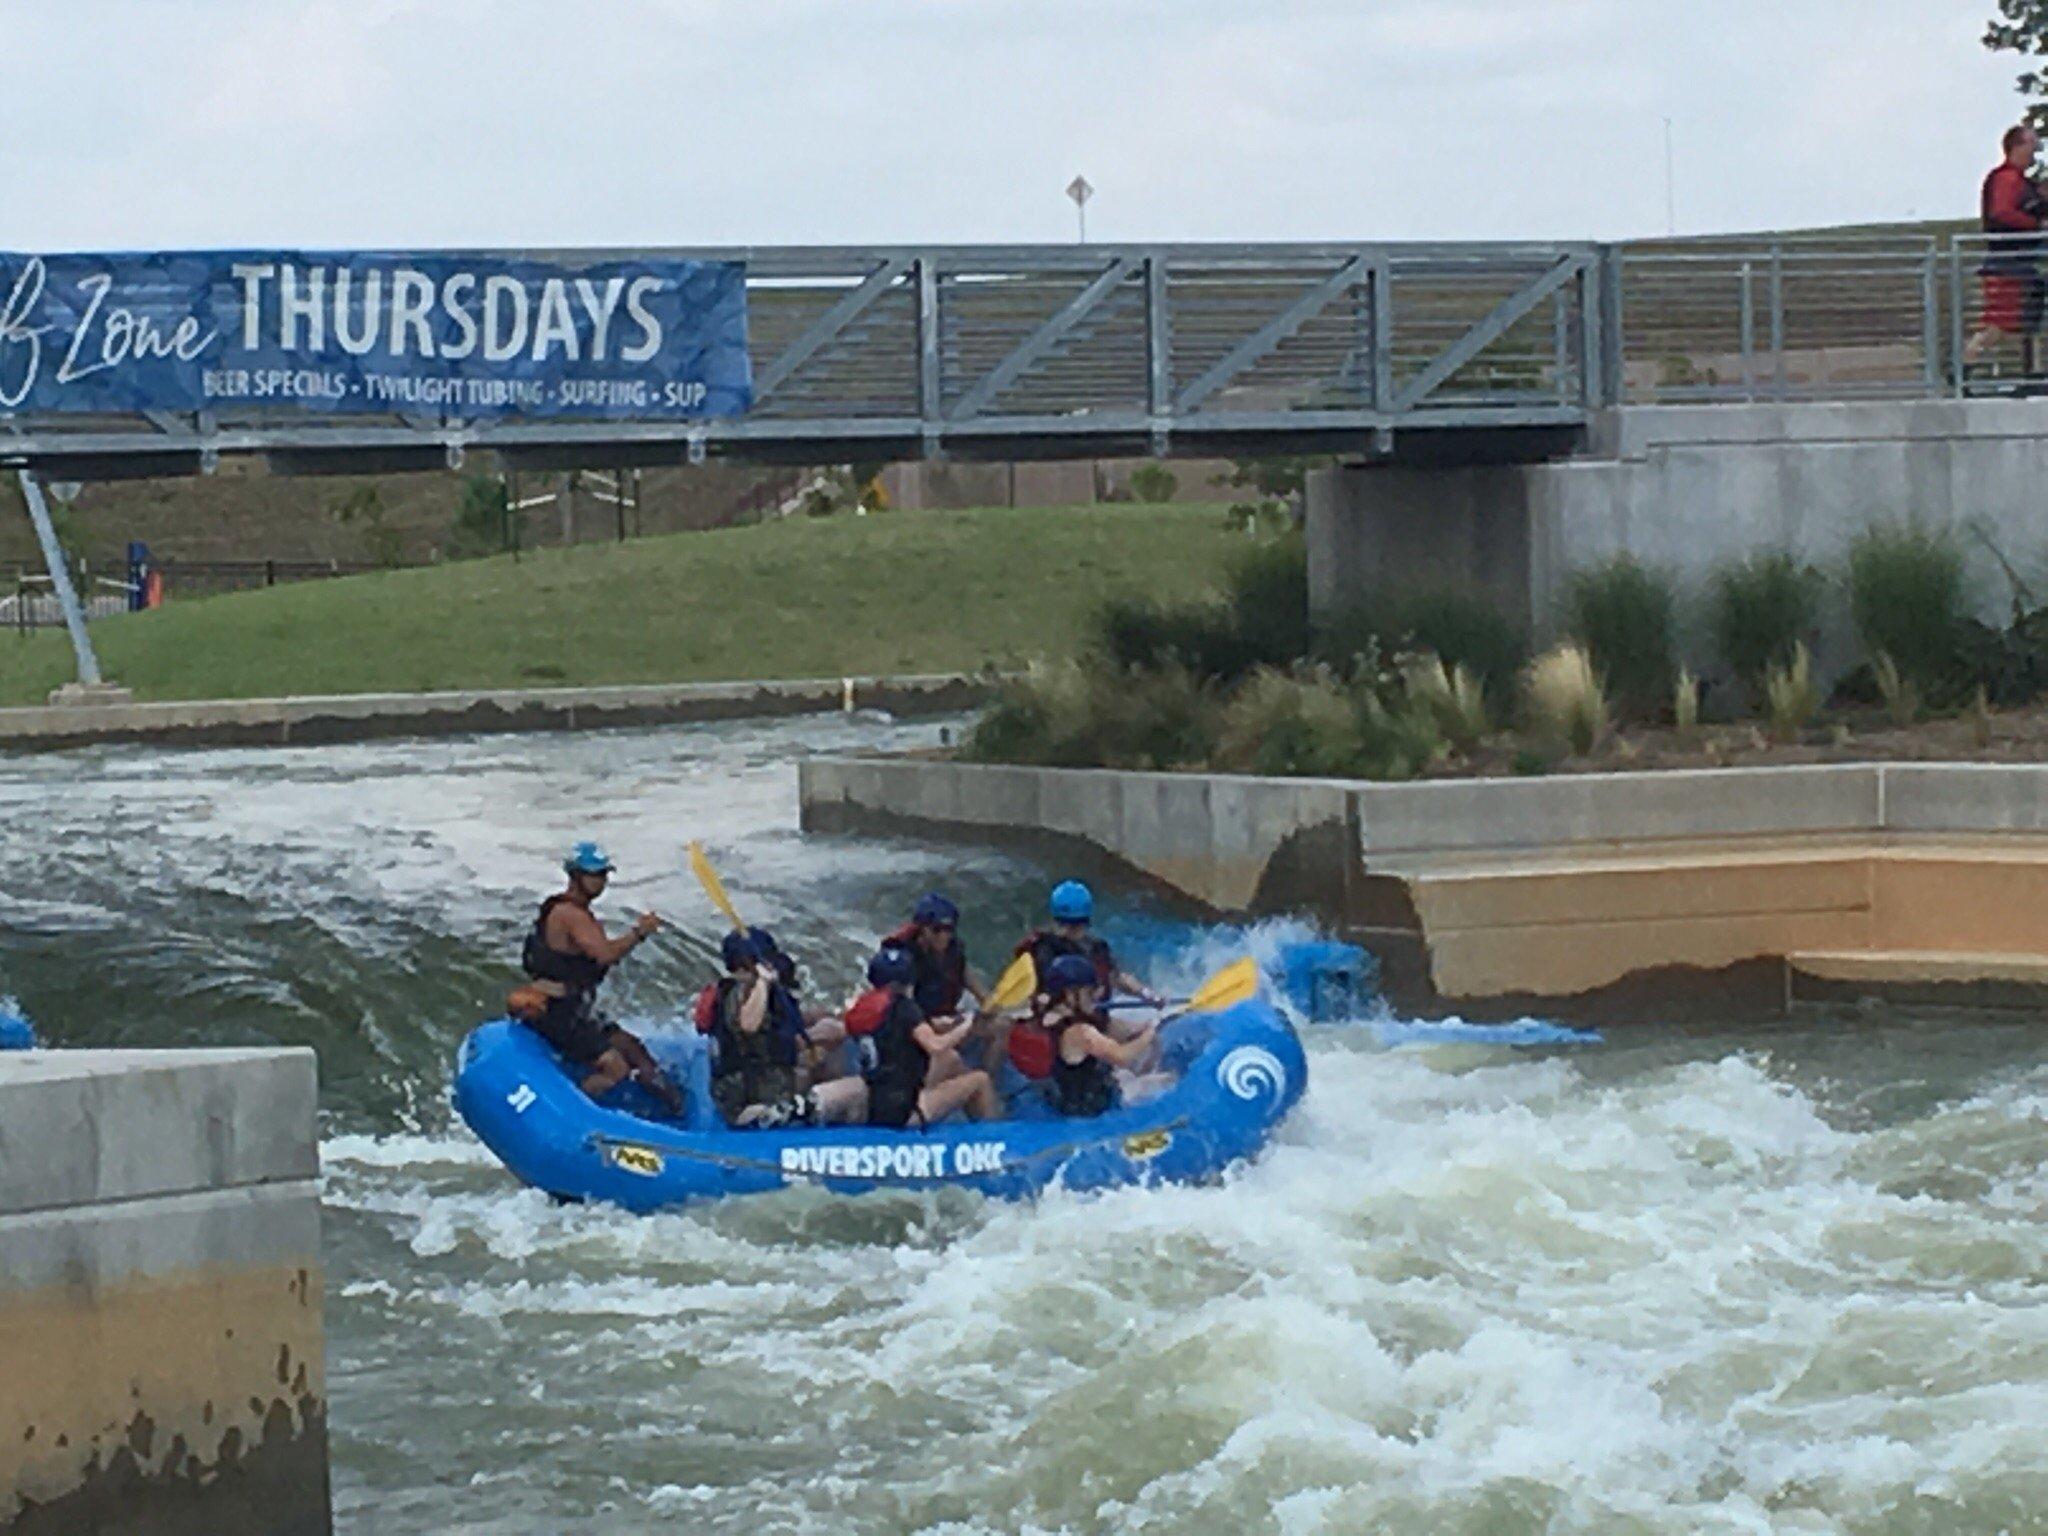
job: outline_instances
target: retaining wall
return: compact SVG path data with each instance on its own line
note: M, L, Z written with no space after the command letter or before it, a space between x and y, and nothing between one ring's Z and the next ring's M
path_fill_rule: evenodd
M313 1536L329 1530L313 1052L309 1050L31 1051L0 1055L0 1532L13 1536Z
M819 831L906 828L998 837L1050 838L1093 849L1222 913L1306 911L1376 949L1392 997L1406 1009L1490 1014L1529 1008L1600 1016L1786 1006L1808 975L1838 992L1853 979L1959 987L1978 972L2007 986L2020 976L2048 976L2048 766L1855 765L1383 784L1017 768L926 761L817 759L801 766L804 826Z
M75 704L0 710L0 750L46 750L94 743L143 740L167 744L220 745L308 745L391 736L592 729L875 708L901 714L949 712L977 705L988 696L987 680L955 675L524 690L487 690L410 694L373 694L153 703Z

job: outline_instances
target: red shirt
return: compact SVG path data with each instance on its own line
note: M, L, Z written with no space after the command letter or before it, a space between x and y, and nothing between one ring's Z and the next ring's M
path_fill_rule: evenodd
M1981 201L1983 227L1987 233L2032 232L2042 228L2041 217L2029 210L2034 206L2036 194L2024 171L2008 163L2003 163L1990 172L1983 185Z

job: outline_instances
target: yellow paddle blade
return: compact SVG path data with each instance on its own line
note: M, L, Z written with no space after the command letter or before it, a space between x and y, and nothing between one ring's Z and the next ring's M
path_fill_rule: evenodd
M1260 978L1255 959L1247 956L1218 971L1198 988L1184 1011L1191 1013L1223 1011L1249 1000L1257 994Z
M687 845L688 863L714 906L737 931L746 927L727 893L721 878L710 863L699 842L692 841Z
M1005 969L988 995L985 1008L991 1012L1016 1008L1028 1001L1038 989L1038 978L1034 961L1029 950L1021 954Z

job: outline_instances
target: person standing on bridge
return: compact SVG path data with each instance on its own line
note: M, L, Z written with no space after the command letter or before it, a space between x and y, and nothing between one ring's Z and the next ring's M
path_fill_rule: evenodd
M2007 335L2021 340L2023 373L2030 378L2038 374L2038 335L2042 317L2043 284L2039 268L2040 240L2016 238L2041 232L2048 204L2030 174L2041 146L2034 129L2021 124L2007 131L2003 140L2004 159L1984 179L1980 202L1981 221L1990 249L1980 271L1982 287L1982 323L1965 348L1963 363L1971 366Z

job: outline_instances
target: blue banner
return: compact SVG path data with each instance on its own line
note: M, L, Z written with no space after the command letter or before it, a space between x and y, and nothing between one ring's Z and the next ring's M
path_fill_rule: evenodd
M420 415L450 419L505 418L691 419L742 414L752 402L744 266L734 263L635 258L550 261L459 254L228 252L224 253L0 255L0 417L61 413L215 412L224 417L297 411Z

